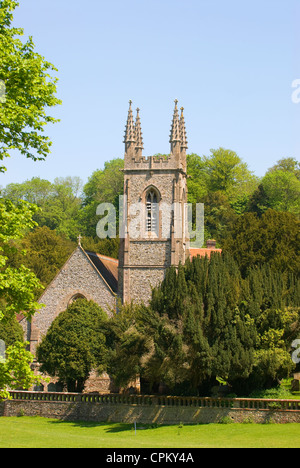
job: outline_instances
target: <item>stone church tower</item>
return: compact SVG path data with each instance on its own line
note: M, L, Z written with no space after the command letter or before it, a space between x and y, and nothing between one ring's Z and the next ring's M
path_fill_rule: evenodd
M139 108L134 122L131 101L129 108L124 141L125 145L123 221L121 232L121 241L119 257L119 283L118 295L122 302L139 302L143 300L146 304L151 297L151 288L156 286L163 280L166 269L172 265L178 266L180 262L184 263L189 254L188 247L188 239L185 220L185 209L187 201L187 189L186 156L187 144L185 124L182 107L180 117L177 105L179 101L175 100L175 104L170 137L170 153L167 157L157 156L144 157L142 153L143 145Z

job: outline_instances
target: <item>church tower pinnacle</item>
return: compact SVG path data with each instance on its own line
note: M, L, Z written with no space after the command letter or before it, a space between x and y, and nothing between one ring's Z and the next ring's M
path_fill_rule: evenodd
M135 127L136 147L135 145L136 155L137 159L140 159L142 156L143 145L143 141L141 127L141 123L139 113L140 109L138 108L136 109L137 113Z
M181 140L180 135L180 124L178 110L177 105L179 100L175 99L175 105L171 129L170 139L171 147L171 153L176 154L180 153L180 144Z
M181 115L179 119L179 114L177 105L178 101L176 98L171 129L170 139L171 147L171 154L174 156L178 166L182 168L186 173L186 150L188 146L187 144L187 140L185 122L183 112L184 108L181 106Z
M130 99L129 103L129 107L127 120L124 139L125 147L125 157L132 158L135 156L135 152L136 136L135 127L132 109L132 102Z
M182 106L181 108L180 127L180 131L181 149L186 149L188 148L186 130L184 117L183 112L184 108Z
M181 149L181 162L183 170L186 172L187 168L186 159L186 151L188 147L187 136L185 122L183 113L184 109L185 108L181 107L180 127L180 131Z

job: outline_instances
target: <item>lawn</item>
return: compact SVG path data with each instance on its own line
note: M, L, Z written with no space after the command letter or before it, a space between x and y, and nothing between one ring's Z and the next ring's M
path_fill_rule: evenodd
M114 423L68 422L37 417L14 417L10 418L0 417L0 448L247 448L300 448L300 439L299 424L218 424L177 426L162 426L155 428L138 425L136 435L132 425L128 424Z

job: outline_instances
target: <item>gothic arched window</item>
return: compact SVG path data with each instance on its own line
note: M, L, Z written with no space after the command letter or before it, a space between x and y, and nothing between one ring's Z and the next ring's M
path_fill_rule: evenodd
M159 200L157 192L152 188L147 192L146 197L146 232L152 232L157 234L158 236L159 222Z

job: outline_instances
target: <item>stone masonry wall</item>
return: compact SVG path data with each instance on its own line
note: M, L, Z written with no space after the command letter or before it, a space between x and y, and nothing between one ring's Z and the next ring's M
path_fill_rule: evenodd
M39 300L40 303L45 303L46 307L42 308L39 314L36 314L33 320L33 324L34 328L39 330L40 336L45 335L52 322L59 314L66 309L70 301L75 295L79 294L83 296L88 300L92 300L98 304L111 316L111 309L115 309L116 303L116 299L114 294L90 262L81 248L77 248L63 268L49 286Z
M150 268L130 268L130 284L132 285L131 290L131 298L134 302L139 303L142 301L147 305L151 298L151 294L152 288L156 287L163 281L165 274L165 269L156 267L152 269Z
M67 262L47 288L39 300L39 303L45 304L33 318L30 324L25 318L20 323L23 329L25 339L30 342L30 351L34 356L36 353L36 348L56 317L63 311L66 310L71 300L77 295L85 297L88 300L92 300L104 309L109 317L116 308L116 296L100 275L80 246L77 248Z
M21 401L13 400L0 403L0 416L6 416L6 417L23 415L30 416L37 416L72 421L79 420L101 422L114 422L154 424L199 424L216 423L221 422L224 418L228 418L237 423L242 423L248 421L255 423L265 423L269 422L280 423L300 423L300 411L268 410L254 410L235 408L212 408L182 407L178 406L173 407L157 405L148 406L129 404L96 403L91 401L82 402L70 401Z
M141 197L145 190L150 186L155 186L159 191L163 202L173 204L173 182L175 175L174 173L163 173L157 172L150 174L150 171L143 173L132 173L130 176L130 199L127 201L130 203L136 203L142 201Z
M152 241L131 241L130 248L129 257L129 261L130 265L139 266L163 266L165 267L170 265L170 241Z
M119 294L123 295L123 280L126 284L127 300L131 301L148 303L151 297L151 288L157 286L164 278L166 269L172 264L171 255L171 223L172 213L167 214L160 211L159 216L159 237L155 239L144 237L143 231L145 226L139 225L140 237L136 238L131 237L129 241L128 256L124 266L120 261L119 288ZM176 170L168 167L168 171L154 170L138 171L132 170L126 172L125 179L129 180L128 202L129 206L139 202L145 204L145 191L152 186L156 188L160 195L160 210L163 205L172 206L174 199L174 185L177 176ZM131 218L135 221L135 216L133 213L127 217L130 224ZM140 221L144 224L144 219Z

